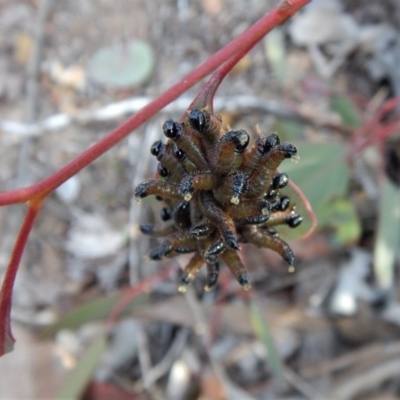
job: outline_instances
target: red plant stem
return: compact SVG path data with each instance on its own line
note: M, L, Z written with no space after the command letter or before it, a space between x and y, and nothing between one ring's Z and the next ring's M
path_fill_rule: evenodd
M99 157L147 120L214 70L223 63L246 48L250 48L255 44L267 33L276 26L284 22L311 0L285 0L263 17L242 34L236 38L176 84L117 128L111 131L108 135L49 177L31 186L0 194L0 205L4 205L25 202L38 195L45 197L61 184Z
M385 139L395 133L400 131L400 121L396 121L386 125L379 125L376 129L376 133L370 136L362 142L355 145L352 149L352 154L363 150L367 147L376 143L382 143L384 139Z
M44 199L37 199L33 201L30 201L28 207L25 217L14 246L7 270L5 275L0 293L0 314L1 318L0 329L0 354L3 354L9 350L4 347L15 342L11 332L10 321L10 314L12 299L12 293L15 279L19 264L29 235L38 214L42 206Z
M221 66L211 77L207 82L200 92L193 101L189 107L189 109L201 109L207 106L209 107L209 112L213 114L213 99L218 88L221 83L226 76L234 67L251 49L255 44L255 43L248 47L244 48L243 50L239 52L224 63ZM184 113L182 119L184 119L186 115Z
M312 207L307 198L303 193L299 187L291 180L289 182L290 187L295 191L302 201L305 208L312 221L312 225L308 231L300 238L302 239L306 239L311 236L317 226L318 222L316 215L313 210Z
M366 136L370 132L372 132L378 129L382 121L388 113L393 111L400 103L400 96L388 100L382 105L379 108L375 115L360 128L353 134L352 140L356 147L360 144L362 136Z

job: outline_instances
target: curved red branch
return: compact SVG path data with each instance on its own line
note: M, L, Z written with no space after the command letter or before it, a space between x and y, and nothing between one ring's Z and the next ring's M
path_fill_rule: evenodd
M249 47L243 49L224 63L221 66L211 77L207 82L200 92L193 101L188 108L191 109L202 109L208 107L210 113L213 113L213 99L218 88L221 83L226 76L233 68L251 49L254 45L254 44ZM181 118L184 119L186 115Z
M14 246L9 264L7 268L0 293L0 356L11 351L12 351L15 340L12 334L11 329L10 310L11 312L12 296L13 288L18 267L29 235L34 223L43 203L43 199L38 199L29 203L26 215Z

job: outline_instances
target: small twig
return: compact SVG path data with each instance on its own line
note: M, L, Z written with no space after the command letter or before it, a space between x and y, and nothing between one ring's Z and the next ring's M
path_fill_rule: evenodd
M11 139L27 137L34 137L56 132L65 129L72 124L83 125L88 125L100 122L111 122L129 114L133 114L137 112L153 100L148 97L136 97L110 104L93 111L83 111L74 115L62 114L56 114L36 123L24 123L16 121L6 120L0 119L0 130L5 134L13 135ZM217 113L223 111L234 113L243 113L256 111L272 114L280 118L289 119L294 121L332 130L348 135L354 131L345 126L329 120L324 120L314 119L295 110L288 108L278 101L268 100L256 96L246 95L239 95L232 97L224 97L222 96L214 98L214 108ZM167 105L161 112L167 114L177 113L179 114L185 112L192 99L186 97L182 97Z
M287 382L301 393L307 398L311 400L327 400L333 398L324 395L294 372L294 371L286 367L284 369L284 376Z
M151 359L149 349L149 345L145 330L144 323L139 322L137 326L138 353L139 362L143 383L146 390L150 389L151 385L148 380L148 376L152 366L151 363Z
M398 358L376 366L367 371L363 371L361 374L341 382L337 385L337 389L332 391L334 398L342 400L352 399L358 395L377 388L386 380L393 378L398 379L400 372L400 358Z
M334 359L315 365L301 369L301 377L308 379L329 374L341 369L347 368L354 364L362 362L366 360L376 360L380 357L396 356L400 354L400 341L388 344L376 344L362 348Z
M150 386L152 385L170 370L171 366L177 358L182 351L187 341L189 331L185 328L181 328L176 337L174 341L169 348L167 352L160 362L149 370L146 378L147 380L147 385Z

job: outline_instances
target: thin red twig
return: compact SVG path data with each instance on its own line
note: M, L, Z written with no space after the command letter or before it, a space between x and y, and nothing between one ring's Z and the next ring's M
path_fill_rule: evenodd
M12 293L16 275L21 258L29 235L34 223L43 203L43 200L36 200L29 203L27 211L12 252L12 254L5 275L0 293L0 355L12 351L15 340L11 332L10 319L10 315L12 299Z
M234 67L251 49L255 44L252 45L243 49L223 64L221 66L211 77L207 82L203 88L190 105L188 109L201 109L208 106L211 113L213 113L213 99L218 88L221 83L226 76ZM184 119L185 115L181 118Z

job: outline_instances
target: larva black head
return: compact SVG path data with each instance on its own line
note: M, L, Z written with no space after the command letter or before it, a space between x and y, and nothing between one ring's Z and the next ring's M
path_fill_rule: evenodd
M271 134L266 138L264 146L264 153L266 153L273 149L276 146L280 144L280 140L277 134Z
M209 118L209 114L205 112L198 110L192 110L188 116L189 122L192 128L202 133L207 129L208 122Z
M205 256L207 257L212 256L216 256L220 254L227 249L225 242L221 239L219 239L211 245L211 247L206 251Z
M271 214L264 214L266 215L261 215L248 217L236 219L236 220L239 224L246 225L256 225L265 223L269 219L270 215Z
M235 145L235 152L238 153L242 153L247 147L249 143L250 138L248 134L245 130L238 130L236 131L231 131L226 134L227 140L228 140L232 141Z
M277 231L275 230L277 229L272 228L268 228L267 232L269 232L267 233L273 237L277 237L275 238L279 237L279 235Z
M163 221L167 221L171 219L172 215L171 209L165 207L160 210L160 216Z
M279 150L283 152L285 157L286 158L290 158L296 155L297 153L297 148L293 145L289 143L283 143L279 145Z
M167 177L169 174L169 172L160 162L157 167L158 172L161 177Z
M287 186L287 185L289 181L288 175L285 173L281 173L276 175L275 175L272 182L272 188L275 189L281 189Z
M224 239L227 246L231 249L236 250L240 250L240 248L239 244L237 240L233 234L225 234Z
M147 182L143 182L137 186L134 192L134 195L136 199L140 199L148 196L148 184Z
M237 278L238 281L241 286L246 290L250 289L251 287L249 278L247 274L248 273L241 273Z
M290 204L290 199L287 197L285 196L281 198L280 201L279 207L278 207L280 211L284 211L288 209Z
M190 233L192 235L199 238L203 237L207 237L215 231L215 227L212 224L208 223L203 223L191 228Z
M163 259L163 255L160 249L155 249L150 252L149 257L150 259L155 261L159 261Z
M184 287L189 285L193 278L190 275L186 274L182 274L182 276L180 280L180 281L181 286L185 286Z
M291 228L295 228L299 226L303 220L302 217L296 214L292 214L294 215L289 216L286 221L287 225Z
M188 175L184 177L180 184L180 188L182 192L185 196L187 194L191 194L194 192L193 183L193 177L192 175Z
M296 260L293 252L288 246L286 249L285 247L284 253L282 257L283 257L284 261L286 261L288 265L293 266L295 266L296 262Z
M166 239L161 245L158 250L160 255L163 257L164 257L171 253L173 249L173 247L171 241L172 240Z
M173 149L173 153L176 158L180 161L184 160L186 157L186 153L181 150L176 144L174 144Z
M144 234L147 235L151 235L153 233L154 229L154 225L146 224L141 224L139 227L140 231Z
M180 254L184 254L191 253L197 249L195 247L185 246L180 246L182 247L177 247L173 250L177 253Z
M163 125L163 132L166 137L171 138L173 139L178 137L181 133L180 124L177 123L172 120L167 120Z
M162 149L163 144L162 143L159 139L158 141L154 142L152 146L151 147L150 151L152 155L157 156L159 155Z
M175 225L180 228L183 229L189 228L191 224L190 215L190 202L182 201L175 206L175 207L173 211L173 217Z
M207 280L205 288L206 292L212 289L216 286L218 280L219 272L219 264L216 258L214 259L213 260L211 256L211 260L208 260L207 265Z

